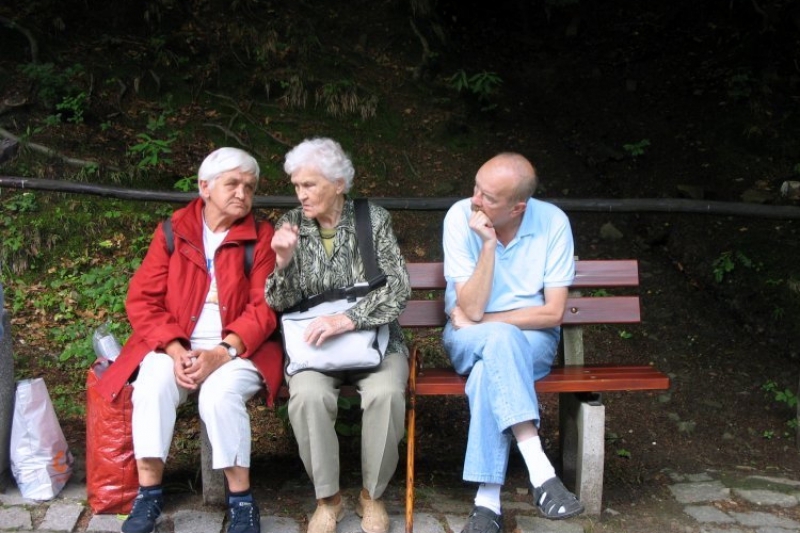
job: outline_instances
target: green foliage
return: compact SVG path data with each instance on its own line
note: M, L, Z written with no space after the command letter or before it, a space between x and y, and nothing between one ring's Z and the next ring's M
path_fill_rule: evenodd
M96 264L88 257L61 267L51 273L52 280L45 291L38 292L27 304L51 317L54 324L48 331L49 338L58 346L64 346L59 358L60 362L69 362L78 367L87 367L95 359L91 339L91 332L110 316L124 317L124 306L129 279L140 264L140 259L119 258L110 262ZM124 326L111 324L111 330L120 338Z
M38 240L31 234L37 234L42 222L37 215L40 208L37 197L35 193L26 191L12 195L7 201L3 203L0 212L0 227L4 231L0 240L0 266L15 272L18 262L27 265L30 257L29 249L36 246ZM37 217L37 221L32 223L25 223L29 217Z
M7 302L13 311L44 325L37 330L54 347L55 355L50 363L65 373L77 368L86 368L94 359L90 333L100 324L110 320L119 340L127 336L124 304L130 278L140 264L151 235L149 224L159 209L129 212L127 203L107 200L80 202L65 201L55 205L48 205L51 195L25 192L11 196L0 205L0 225L4 234L0 244L0 256L8 274L19 276L6 285ZM48 263L47 273L37 271L44 257L58 259ZM20 372L28 365L19 365Z
M55 106L57 102L61 101L66 97L77 94L79 91L74 83L74 79L83 73L84 69L80 63L59 71L53 63L36 64L30 63L19 67L19 70L35 85L37 95L47 107Z
M147 43L155 59L154 64L172 68L176 67L183 66L189 63L189 58L184 56L180 56L172 51L167 46L167 39L162 36L152 36Z
M361 421L360 396L346 397L340 395L338 399L338 414L335 428L338 434L347 437L352 437L359 438L361 433Z
M464 92L476 97L482 106L481 111L488 111L496 108L496 104L491 101L498 91L503 82L502 78L496 72L483 71L470 76L462 69L451 76L448 81L450 87L460 93Z
M283 403L278 406L275 410L276 417L280 420L285 428L290 428L290 422L288 412L288 403Z
M73 387L70 384L58 383L48 387L48 391L55 410L60 418L81 418L85 416L85 402L83 397L76 397Z
M170 146L177 139L178 134L173 132L165 139L157 139L147 133L140 133L136 137L140 142L130 147L128 151L131 155L139 155L140 159L136 166L141 170L155 169L162 165L168 165L173 161L167 156L173 152Z
M727 275L734 271L737 265L750 269L759 269L759 265L755 264L750 258L740 251L725 251L712 262L712 270L714 278L717 283L721 283Z
M60 111L64 111L68 112L67 122L78 124L82 124L86 101L86 93L81 92L73 96L65 96L60 103L56 105L56 109Z
M619 334L620 338L625 339L631 339L633 336L633 334L625 330L623 330L619 332Z
M735 267L735 263L733 257L733 253L729 251L724 252L712 262L714 279L718 283L722 282L726 274L727 274L733 271Z
M16 195L10 200L4 203L4 209L16 213L34 212L38 210L38 206L35 193L31 192L23 192L20 194Z
M794 391L788 388L781 389L775 381L770 380L765 383L761 387L764 392L776 402L786 407L795 413L798 405L798 397ZM784 437L789 438L795 434L798 426L798 421L797 417L793 415L786 423L788 430L784 433ZM771 439L774 435L774 431L770 430L763 431L762 438Z
M762 388L767 394L771 395L776 402L784 404L790 408L796 408L798 403L798 398L792 390L788 388L781 390L775 381L770 380L763 384Z
M611 432L607 432L604 439L610 443L617 443L621 444L623 439L622 440L618 434ZM615 452L616 456L623 459L630 459L632 456L630 451L624 448L617 448Z
M733 72L726 80L727 93L729 97L735 101L745 100L751 97L755 81L752 77L751 72L749 68L740 68Z
M645 154L646 148L651 145L650 141L647 139L643 139L635 143L624 144L623 148L631 157L636 158Z
M141 170L151 170L156 169L163 165L171 164L173 160L167 156L172 153L171 145L177 140L179 133L173 131L168 134L166 139L157 138L153 135L165 127L167 114L163 113L156 118L151 118L148 123L147 128L150 133L145 132L137 134L137 138L140 142L129 148L127 152L131 155L138 155L140 159L137 164L137 168Z
M197 176L188 176L180 179L173 184L173 188L179 191L184 192L191 192L197 190Z
M47 127L56 126L62 122L62 115L63 114L59 113L54 115L48 115L45 119L44 123L44 128L43 127L34 128L33 133L39 133Z

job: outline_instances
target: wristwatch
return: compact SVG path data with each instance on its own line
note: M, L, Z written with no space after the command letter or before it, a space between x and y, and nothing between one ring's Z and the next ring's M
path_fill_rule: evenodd
M236 359L239 355L237 348L228 343L223 341L219 343L219 345L225 348L227 352L231 359Z

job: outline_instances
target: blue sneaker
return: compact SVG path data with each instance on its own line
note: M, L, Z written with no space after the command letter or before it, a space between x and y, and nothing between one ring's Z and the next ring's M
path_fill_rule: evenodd
M229 521L227 533L261 533L260 522L260 514L259 509L253 501L234 501L229 506Z
M134 501L133 508L121 528L122 533L153 533L162 519L161 515L163 506L163 492L161 488L155 489L140 489Z

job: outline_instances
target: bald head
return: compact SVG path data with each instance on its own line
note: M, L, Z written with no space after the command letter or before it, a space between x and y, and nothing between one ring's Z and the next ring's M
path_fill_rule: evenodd
M524 202L534 194L537 183L535 170L532 164L523 156L517 153L505 152L497 155L486 162L479 170L478 174L491 175L496 179L502 180L509 188L512 202Z

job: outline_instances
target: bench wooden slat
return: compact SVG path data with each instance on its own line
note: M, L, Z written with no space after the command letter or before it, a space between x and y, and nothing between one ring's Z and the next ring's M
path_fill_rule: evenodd
M617 296L615 297L569 297L563 321L565 325L613 323L640 323L640 313L639 298L635 296ZM402 327L439 327L445 325L447 318L443 310L443 304L441 300L411 300L398 320Z
M446 323L447 317L444 311L444 306L442 300L409 300L405 309L399 318L400 325L404 327L438 327L442 326Z
M585 366L554 367L550 374L535 384L535 388L538 393L607 392L618 391L651 390L667 390L669 386L669 377L647 365L621 366L587 365ZM417 371L415 389L416 396L437 395L463 395L467 377L455 374L451 369L424 369Z
M582 260L576 262L576 276L571 288L597 288L630 287L639 285L638 264L636 260ZM439 290L446 286L442 263L407 263L412 288L420 290Z
M446 284L443 271L443 263L407 263L406 265L409 275L410 281L412 288L422 290L428 290L432 289L437 290L444 288Z
M641 321L639 298L635 296L618 296L614 297L569 297L562 322L565 325L581 325L611 323L637 323Z
M631 287L639 285L638 260L581 260L576 262L576 276L571 288L580 288L589 287L593 288L614 287Z

